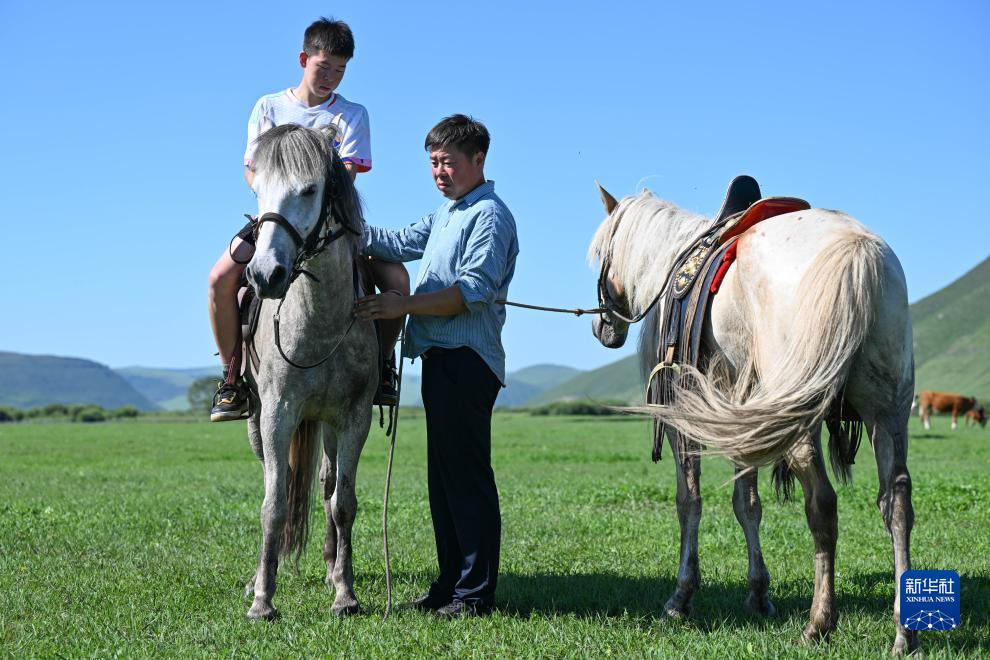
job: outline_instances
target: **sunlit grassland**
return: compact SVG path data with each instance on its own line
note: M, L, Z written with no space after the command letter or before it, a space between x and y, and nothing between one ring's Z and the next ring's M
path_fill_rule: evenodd
M297 572L285 565L275 600L282 616L273 624L247 622L242 591L255 566L260 536L261 469L246 443L243 423L6 424L0 427L0 655L19 656L344 656L675 656L679 657L884 656L893 641L891 549L876 505L877 475L868 442L860 449L852 486L838 487L840 526L836 585L841 617L838 630L827 647L795 644L806 621L813 583L813 548L800 501L776 504L765 474L761 478L764 506L762 539L778 616L767 621L745 613L746 557L744 541L731 509L730 466L717 458L703 463L704 513L700 532L702 581L692 620L672 621L659 616L676 578L678 539L673 465L667 450L661 464L651 464L647 421L629 418L559 418L500 412L495 419L494 463L502 502L503 550L497 613L484 619L444 622L414 612L399 612L383 623L385 592L381 521L387 441L376 426L364 450L358 480L360 509L355 529L355 569L363 613L346 621L332 618L321 556L322 509L314 507L314 536ZM945 418L936 418L933 431L923 432L913 418L910 457L916 518L912 544L914 567L956 569L962 576L962 629L921 635L929 657L985 654L990 638L990 429L949 431ZM429 584L435 559L426 492L425 435L422 414L403 410L390 505L390 535L397 601L417 596Z

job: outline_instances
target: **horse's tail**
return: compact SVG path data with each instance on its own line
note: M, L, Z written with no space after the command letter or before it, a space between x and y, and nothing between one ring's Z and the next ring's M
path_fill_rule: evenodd
M309 533L309 515L315 476L319 469L322 440L319 423L314 421L302 421L293 434L289 449L289 475L287 493L288 513L282 535L281 556L287 557L294 553L294 561L298 562L305 548Z
M877 236L858 226L845 230L813 260L802 279L785 346L777 355L760 356L758 338L752 334L746 362L737 366L735 382L728 386L724 377L725 365L715 365L708 376L690 368L682 372L671 406L651 408L653 413L687 436L745 466L762 466L782 459L797 440L825 418L828 408L841 395L851 362L865 340L873 320L873 313L882 290L886 246Z

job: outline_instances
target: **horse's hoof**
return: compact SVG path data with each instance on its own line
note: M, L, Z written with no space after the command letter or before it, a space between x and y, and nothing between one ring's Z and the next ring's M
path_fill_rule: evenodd
M828 642L830 636L831 630L827 629L823 630L809 625L804 630L802 636L802 642L806 644L811 644L824 643Z
M256 621L273 621L277 619L279 615L278 611L270 605L262 605L255 603L249 610L246 615L249 620Z
M664 605L664 613L670 618L680 620L690 618L691 610L690 606L686 605L677 606L673 598Z
M905 655L909 655L913 657L923 657L924 655L920 648L917 633L912 630L913 634L909 636L898 635L891 650L890 655L893 657L902 657Z
M356 601L351 603L343 604L334 604L331 608L331 613L337 617L342 618L358 614L360 611L360 606Z
M745 606L748 612L768 618L776 616L777 612L775 607L768 597L756 598L751 593L745 602Z

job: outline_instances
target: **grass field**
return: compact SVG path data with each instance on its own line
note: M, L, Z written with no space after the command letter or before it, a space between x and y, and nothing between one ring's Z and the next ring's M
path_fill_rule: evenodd
M704 461L701 561L702 583L690 621L670 621L658 616L675 583L678 543L673 464L667 451L660 465L650 463L647 422L628 418L559 418L500 412L495 418L495 464L504 520L502 565L496 613L484 619L444 622L413 612L400 612L384 623L385 588L381 531L382 498L387 442L376 426L363 454L358 485L360 508L355 529L356 588L365 612L344 621L331 618L318 537L312 540L298 572L282 570L275 602L282 615L274 624L248 623L242 590L257 561L262 474L247 444L242 423L7 424L0 433L0 656L33 656L470 656L883 657L893 641L891 549L875 503L877 479L869 446L864 442L851 486L838 488L840 525L836 585L841 618L830 645L796 645L806 620L813 582L813 549L800 502L776 504L764 476L763 542L778 616L770 620L754 619L744 611L746 563L744 540L731 510L728 464L715 458ZM963 624L957 631L921 634L929 658L988 654L990 634L990 429L948 431L947 419L936 418L934 431L922 432L913 418L910 459L916 516L912 547L914 567L954 569L961 573ZM435 559L426 494L424 425L421 413L403 411L390 510L390 528L397 601L420 594L429 583Z

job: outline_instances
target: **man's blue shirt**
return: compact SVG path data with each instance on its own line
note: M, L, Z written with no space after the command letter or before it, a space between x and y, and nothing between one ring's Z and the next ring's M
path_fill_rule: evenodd
M409 315L406 331L405 357L417 357L431 347L452 348L466 346L478 353L504 385L505 381L505 355L501 340L501 330L505 321L505 307L493 301L506 299L519 249L514 218L506 206L494 191L494 182L488 180L460 199L449 201L414 224L398 231L370 226L366 227L364 253L391 262L404 262L423 258L412 294L435 292L457 284L468 311L453 316Z

